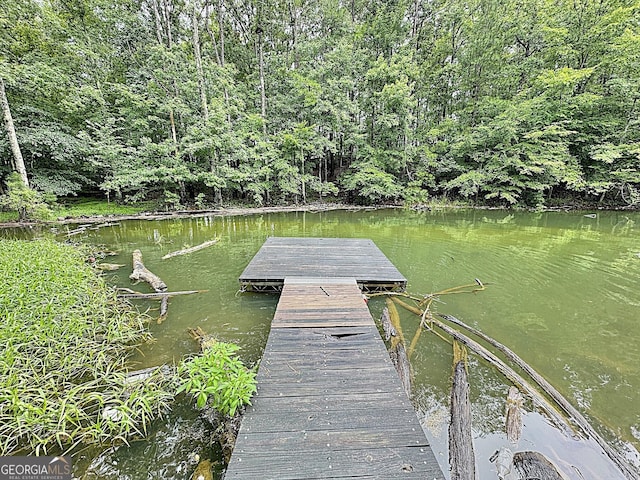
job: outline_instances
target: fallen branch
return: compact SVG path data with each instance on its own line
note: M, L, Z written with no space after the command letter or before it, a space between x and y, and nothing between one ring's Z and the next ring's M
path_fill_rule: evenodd
M133 271L129 278L138 281L144 281L150 285L157 293L163 294L161 297L160 316L157 321L158 323L162 323L166 317L168 308L168 295L166 294L167 286L158 276L154 274L145 267L142 261L142 254L140 250L135 250L132 255L133 259Z
M169 297L183 295L188 295L208 292L208 290L190 290L188 291L165 292L161 293L143 293L131 291L130 293L121 293L117 294L118 298L137 299L155 299L165 297Z
M102 263L96 263L96 268L103 271L113 271L117 270L122 267L126 265L122 264Z
M213 240L207 241L199 245L181 250L166 254L162 258L163 260L177 256L188 254L195 252L208 247L215 244L219 242L219 239L215 239Z
M488 336L482 332L466 324L455 317L448 315L439 314L439 316L466 329L489 343L507 356L507 358L528 374L542 389L549 396L560 406L573 422L578 425L585 435L592 437L618 467L628 479L633 480L640 478L621 455L609 445L607 441L599 435L583 415L561 394L543 377L511 350L507 347Z
M135 250L132 255L133 259L133 271L129 278L136 281L143 281L147 283L158 293L164 293L167 289L167 285L158 276L154 274L145 267L142 261L142 254L140 250Z

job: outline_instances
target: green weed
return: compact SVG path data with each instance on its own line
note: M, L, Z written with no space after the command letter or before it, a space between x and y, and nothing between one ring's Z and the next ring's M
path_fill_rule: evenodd
M217 342L198 356L194 357L181 363L178 369L178 373L182 379L182 383L178 388L178 393L183 391L195 397L197 408L203 408L208 402L215 410L232 418L238 409L244 405L249 404L251 397L256 390L256 370L247 368L236 356L239 346L229 343Z
M137 345L149 338L140 315L120 303L115 295L85 262L82 253L76 248L45 240L31 242L0 240L0 340L4 347L0 352L0 455L19 454L46 454L52 449L67 451L82 443L110 443L144 435L151 420L163 414L173 398L171 380L164 375L152 375L148 380L133 385L126 382L125 366L128 355Z

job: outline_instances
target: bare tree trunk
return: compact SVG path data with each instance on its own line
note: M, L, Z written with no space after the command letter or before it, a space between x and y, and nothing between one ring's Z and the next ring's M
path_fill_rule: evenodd
M209 21L209 4L205 4L205 26L211 40L214 50L217 62L221 67L225 68L225 45L224 22L224 16L223 1L218 1L217 13L220 38L219 42L221 47L218 50L218 42L215 35L210 26ZM231 116L229 106L229 95L226 83L224 83L223 90L227 114L227 120L230 125L231 122Z
M167 0L163 0L163 8L162 12L166 28L168 47L171 48L173 42L172 38L171 19L170 4Z
M263 132L266 136L267 131L266 128L266 95L265 86L264 65L263 42L263 30L259 25L256 29L257 36L257 47L258 53L259 71L260 83L261 105L261 114L263 121Z
M215 35L210 26L209 19L210 15L209 10L210 5L207 3L205 3L205 27L210 38L212 43L216 58L217 63L222 66L223 64L218 49L218 43L216 39Z
M164 42L163 41L162 26L162 22L159 11L158 6L157 0L152 0L151 2L153 10L156 27L156 34L158 42L161 46Z
M203 119L207 122L208 120L208 104L206 90L206 86L202 64L202 60L200 44L198 21L198 10L197 1L194 0L192 23L193 32L194 54L198 79L202 108Z
M220 0L218 4L218 19L220 35L220 64L223 68L225 65L225 45L224 22L224 17L223 2L224 1Z
M2 108L5 128L8 138L13 156L13 163L14 169L20 176L25 186L29 187L29 183L23 157L20 148L15 129L5 89L4 79L0 76L0 101Z

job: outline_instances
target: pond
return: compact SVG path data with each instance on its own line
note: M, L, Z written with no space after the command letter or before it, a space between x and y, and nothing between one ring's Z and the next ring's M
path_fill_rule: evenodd
M550 212L538 213L471 210L426 211L366 210L258 214L243 216L212 216L173 220L127 221L87 233L81 239L120 252L106 261L128 265L120 271L106 274L112 283L130 288L131 251L141 249L145 265L167 283L170 291L206 289L205 293L171 298L167 320L150 326L156 341L142 349L136 360L141 368L172 362L197 350L186 329L198 326L222 340L240 344L244 361L254 364L261 356L278 299L277 294L238 294L238 276L268 236L371 238L408 280L408 292L422 295L481 280L488 288L479 293L443 296L434 306L439 312L453 315L498 340L522 357L584 413L598 431L634 463L640 464L636 448L640 447L640 328L640 213L631 212ZM150 440L124 448L95 464L87 478L189 478L193 470L186 458L194 453L218 462L220 474L220 452L208 447L208 434L189 426L202 421L187 405L178 406ZM444 472L448 472L446 447L448 404L452 357L451 346L425 331L412 358L415 379L412 398ZM470 377L475 449L480 478L497 478L489 456L508 443L504 434L504 404L509 383L489 365L470 354ZM569 478L623 478L594 444L573 438L551 426L539 413L527 413L519 450L539 450L557 463ZM203 242L219 236L219 244L189 255L162 260L164 254ZM407 312L401 314L405 336L413 336L418 319ZM378 320L385 302L374 298L369 304L374 318ZM92 458L87 452L76 460L79 476ZM176 446L176 438L188 437L188 446ZM140 308L156 308L155 303L140 301Z

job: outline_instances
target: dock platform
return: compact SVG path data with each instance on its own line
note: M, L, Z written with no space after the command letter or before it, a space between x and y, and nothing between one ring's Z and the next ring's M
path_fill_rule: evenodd
M366 292L391 291L405 291L407 280L387 258L371 239L269 237L241 274L240 281L242 291L268 292L281 291L285 277L310 275L328 278L340 277L355 278L361 289Z
M287 275L283 280L282 291L257 377L258 390L245 414L224 479L261 479L304 480L334 478L367 479L387 479L406 478L442 480L444 476L431 449L362 295L356 270L349 276L314 276L325 273L311 270L313 276Z

